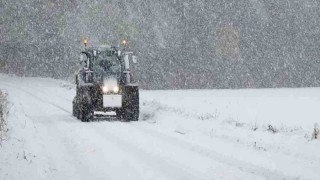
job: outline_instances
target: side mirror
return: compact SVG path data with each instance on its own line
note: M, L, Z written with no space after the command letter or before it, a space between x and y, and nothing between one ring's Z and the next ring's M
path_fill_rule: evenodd
M137 56L132 56L132 61L134 64L138 63Z

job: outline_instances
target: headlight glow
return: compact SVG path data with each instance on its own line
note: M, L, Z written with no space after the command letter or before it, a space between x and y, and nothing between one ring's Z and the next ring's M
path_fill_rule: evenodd
M107 93L108 91L108 87L107 86L103 86L102 89L103 93Z
M114 93L118 93L119 91L119 86L117 85L113 87L110 87L105 85L101 87L103 88L102 89L103 93L113 92Z
M120 88L116 78L107 78L109 79L104 79L103 84L103 86L101 87L104 94L111 93L118 93L120 92Z
M119 91L119 87L117 86L116 85L113 89L114 94L115 93L118 93Z

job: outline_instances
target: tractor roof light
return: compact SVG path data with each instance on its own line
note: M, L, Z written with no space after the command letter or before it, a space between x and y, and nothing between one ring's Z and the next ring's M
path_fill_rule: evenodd
M85 46L86 47L88 43L88 39L84 39L83 43Z

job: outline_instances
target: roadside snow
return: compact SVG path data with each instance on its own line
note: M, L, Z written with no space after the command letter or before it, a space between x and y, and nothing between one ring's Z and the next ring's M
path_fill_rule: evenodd
M312 137L316 123L320 124L320 88L292 89L229 90L214 90L140 91L141 101L140 121L127 123L115 121L115 118L99 119L89 123L83 123L71 116L72 102L74 94L74 86L66 82L42 78L22 78L0 75L0 88L9 92L9 100L12 105L10 109L8 140L0 148L0 178L9 179L191 179L320 179L320 141Z

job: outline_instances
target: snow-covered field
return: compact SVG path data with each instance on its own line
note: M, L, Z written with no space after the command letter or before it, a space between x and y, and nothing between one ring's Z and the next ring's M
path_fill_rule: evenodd
M320 124L320 88L296 89L227 90L190 90L168 91L140 91L141 97L141 113L139 122L120 122L113 118L98 119L89 123L82 123L71 115L72 101L75 91L68 83L51 79L10 77L5 75L0 75L0 88L8 91L9 99L8 140L0 143L0 179L128 179L132 180L149 179L255 179L320 179L320 139L313 139L313 131L316 123Z

